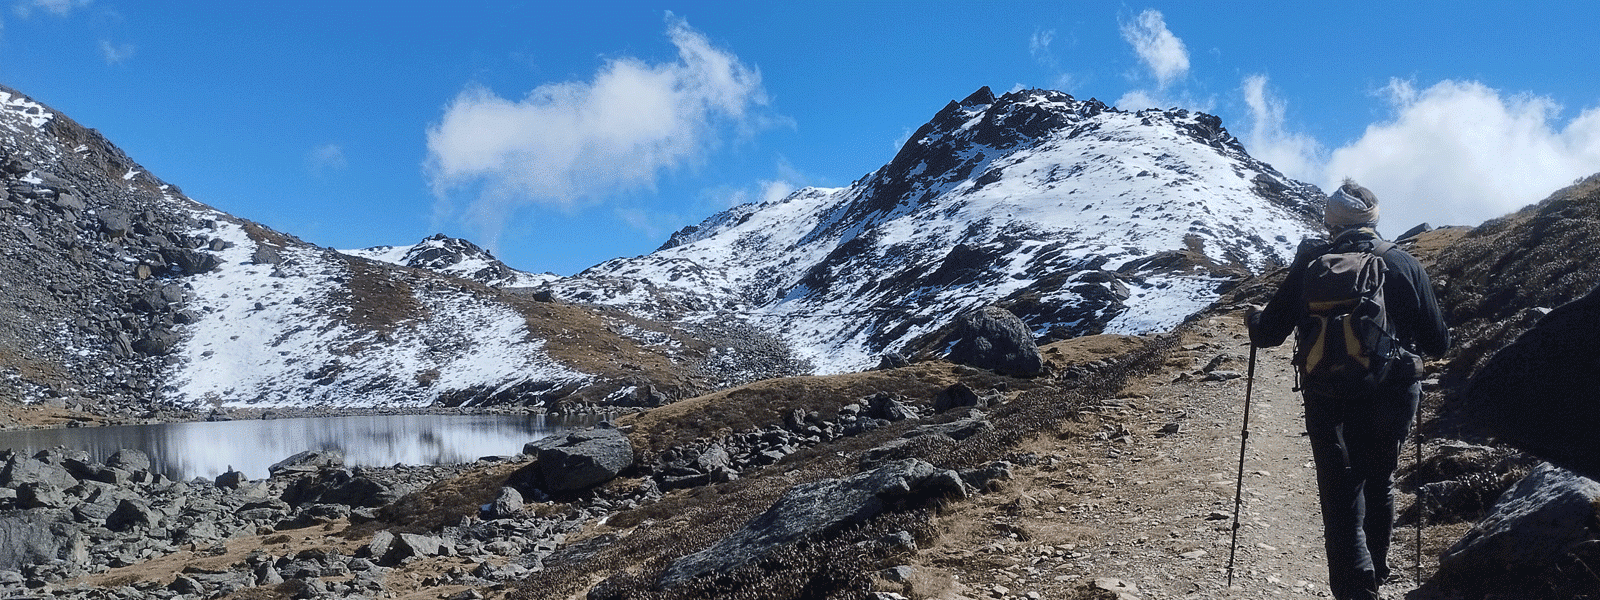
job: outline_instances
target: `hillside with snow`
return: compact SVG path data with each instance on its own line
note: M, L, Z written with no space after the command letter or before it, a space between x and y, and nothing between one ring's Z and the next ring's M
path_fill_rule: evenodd
M610 260L569 278L513 270L471 242L438 235L414 244L335 252L204 205L146 171L97 133L10 89L0 107L0 175L7 193L0 205L0 279L10 284L0 307L0 375L7 397L98 405L134 415L155 407L415 407L508 404L563 408L597 404L656 404L758 379L810 372L837 373L873 368L885 353L937 355L940 330L965 311L996 303L1016 313L1045 341L1103 332L1140 333L1168 330L1241 279L1287 259L1300 238L1313 234L1320 193L1249 157L1213 116L1183 111L1126 112L1057 92L1027 89L996 98L986 88L936 114L890 163L846 188L805 188L779 201L735 207L681 231L648 256Z
M546 277L515 272L468 242L436 236L412 247L345 254L325 249L202 204L143 169L97 133L12 89L0 88L0 282L0 400L87 407L128 419L158 419L160 411L283 407L411 409L434 406L514 404L561 409L591 405L658 403L749 380L791 373L762 337L724 328L686 328L645 320L606 307L559 304L497 286L540 282Z
M916 132L892 162L846 188L801 190L775 202L738 206L677 233L660 250L642 257L611 260L550 286L564 296L621 306L642 314L696 320L744 319L776 332L824 374L871 368L883 352L907 352L963 311L998 302L1020 315L1044 341L1104 332L1139 334L1167 330L1217 299L1233 281L1288 260L1300 239L1317 234L1321 193L1250 157L1214 116L1180 110L1127 112L1053 91L1023 90L995 98L986 87L960 102L952 102Z

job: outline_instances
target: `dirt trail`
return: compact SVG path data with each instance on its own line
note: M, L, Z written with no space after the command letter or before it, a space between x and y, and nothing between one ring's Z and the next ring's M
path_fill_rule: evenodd
M1031 441L1021 449L1038 455L1038 463L1017 469L1005 489L964 504L939 519L948 535L921 555L922 578L909 591L945 598L1103 598L1084 589L1100 580L1143 600L1168 598L1327 598L1328 588L1313 465L1300 400L1293 388L1288 346L1258 350L1233 589L1227 589L1226 578L1249 349L1238 313L1205 320L1186 335L1168 368L1129 387L1122 395L1052 435ZM1386 598L1403 598L1417 586L1412 579L1415 529L1400 529L1389 561L1403 578L1382 588ZM1210 382L1195 373L1216 359L1218 371L1234 371L1241 377Z

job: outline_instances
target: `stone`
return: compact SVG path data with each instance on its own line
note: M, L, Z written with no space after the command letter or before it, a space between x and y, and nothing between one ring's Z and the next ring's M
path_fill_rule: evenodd
M301 452L291 456L268 467L269 477L275 477L295 473L313 473L325 468L340 468L344 466L344 459L343 454L335 450L311 450Z
M932 405L934 412L943 412L953 408L966 407L983 407L986 403L975 391L965 384L958 382L937 393L933 400Z
M154 527L159 521L159 517L146 502L137 499L125 498L120 500L115 510L107 518L105 526L114 531L125 531L135 527Z
M133 341L132 346L134 351L150 356L164 356L172 353L180 342L182 338L178 333L166 328L157 328L145 332L137 339Z
M103 209L97 211L96 216L104 233L112 239L119 239L125 237L131 229L131 215L126 211L119 209Z
M1440 557L1440 576L1457 582L1506 585L1522 579L1535 586L1543 581L1547 571L1557 566L1558 561L1579 547L1594 544L1597 537L1590 524L1600 519L1600 483L1545 462L1500 496L1487 517L1480 521Z
M1600 345L1594 342L1600 335L1600 286L1580 298L1553 309L1513 342L1497 351L1492 358L1474 373L1464 398L1463 411L1469 423L1500 441L1590 478L1600 479L1600 397Z
M904 583L909 582L916 572L915 568L907 565L900 565L880 571L880 575L886 580L898 583Z
M63 466L37 459L14 456L0 473L0 486L14 488L18 488L23 484L33 482L44 482L62 490L70 488L78 484L78 480Z
M23 509L48 508L62 508L68 505L68 498L64 492L47 481L31 481L18 486L16 490L16 498L18 506Z
M1104 577L1095 579L1092 583L1092 589L1102 590L1110 593L1114 595L1115 600L1139 600L1137 596L1138 590L1137 586L1129 582L1114 578L1107 578Z
M373 555L377 563L382 566L393 566L399 564L406 559L415 556L437 556L442 554L444 549L443 541L438 537L407 533L391 534L391 537L383 555ZM377 535L373 541L377 542Z
M234 470L230 467L230 469L215 478L214 483L216 487L227 489L238 489L249 479L241 472Z
M490 503L483 512L486 519L501 519L515 517L524 509L524 499L521 493L513 487L502 487L494 502Z
M50 520L45 511L16 511L0 515L0 571L20 571L31 566L58 560L63 560L74 563L84 563L89 559L85 535L73 524Z
M917 415L914 409L902 402L900 397L890 393L882 392L869 397L863 400L867 406L866 416L896 422L911 419L915 419Z
M959 318L953 331L945 340L949 351L945 359L955 363L1015 376L1030 377L1044 373L1044 363L1028 327L1015 315L1001 307L989 306L982 309L964 314Z
M558 492L582 490L609 481L634 464L633 448L626 435L611 427L598 427L545 438L526 444L522 453L537 456L536 467L546 489Z
M277 250L269 246L262 244L257 244L256 248L252 255L251 261L255 264L260 265L277 265L282 264L283 260Z
M379 530L369 542L358 551L357 555L369 558L381 564L388 555L396 540L395 534L388 530Z
M724 573L741 565L756 561L780 547L813 537L836 532L861 523L887 510L893 503L965 493L954 471L942 470L916 458L891 463L844 479L826 479L793 487L765 512L745 524L743 528L704 550L680 558L669 565L659 580L659 587L670 589L706 573Z

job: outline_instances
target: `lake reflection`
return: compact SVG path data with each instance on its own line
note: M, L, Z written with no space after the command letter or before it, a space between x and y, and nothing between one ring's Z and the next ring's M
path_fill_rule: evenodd
M29 456L43 449L61 446L88 452L100 463L121 448L140 449L149 455L155 468L172 479L213 478L232 468L252 479L266 478L268 466L305 450L338 450L344 454L346 465L382 466L465 463L486 456L519 454L525 443L567 429L592 425L602 417L572 417L548 418L544 415L384 415L178 423L87 428L0 431L0 448L8 448Z

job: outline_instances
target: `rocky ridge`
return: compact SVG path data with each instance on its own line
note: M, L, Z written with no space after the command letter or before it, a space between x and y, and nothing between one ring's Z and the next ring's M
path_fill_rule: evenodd
M711 324L686 327L646 320L603 307L582 307L490 286L536 277L514 272L468 242L437 237L407 251L414 268L333 251L210 208L151 175L97 133L13 90L0 88L0 282L0 399L84 411L109 421L178 420L219 410L278 408L415 408L512 404L556 411L597 404L660 402L758 378L794 373L798 363L768 336L746 327Z
M1023 90L996 97L986 87L959 102L952 102L918 130L890 163L843 189L803 189L779 201L735 207L677 233L654 254L608 261L548 286L557 296L616 306L661 318L699 320L743 319L776 333L825 374L873 367L883 352L904 353L962 312L988 304L1004 306L1027 322L1041 342L1100 332L1142 333L1166 330L1214 300L1234 282L1286 260L1301 237L1315 233L1320 191L1285 177L1249 156L1214 116L1180 110L1127 112L1055 91Z

